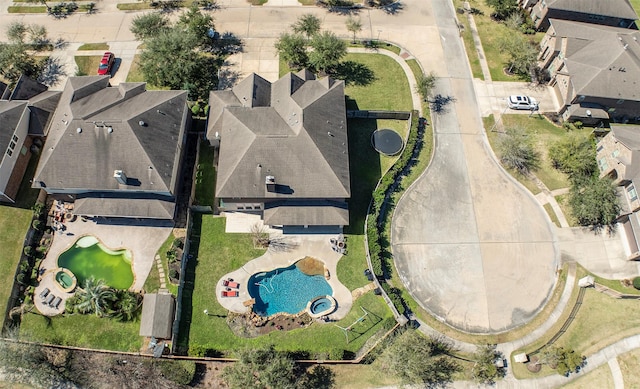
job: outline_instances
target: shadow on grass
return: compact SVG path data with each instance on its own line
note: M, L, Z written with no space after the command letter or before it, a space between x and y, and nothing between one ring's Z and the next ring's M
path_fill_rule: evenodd
M193 224L190 237L189 259L185 269L185 274L183 275L184 285L182 291L180 303L181 305L181 313L177 341L177 345L174 352L179 355L187 355L188 351L191 322L193 314L193 307L192 303L196 274L196 269L198 262L198 255L200 243L200 238L202 226L202 214L194 213L192 219Z
M344 80L346 85L366 86L375 81L375 74L370 68L363 64L352 61L344 61L339 64L335 70L334 76L338 79Z

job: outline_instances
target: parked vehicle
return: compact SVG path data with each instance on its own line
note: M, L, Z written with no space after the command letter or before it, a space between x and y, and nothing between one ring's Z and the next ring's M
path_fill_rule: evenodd
M538 110L538 102L532 97L520 95L513 95L508 97L508 107L512 109L521 110Z
M115 57L113 53L109 52L105 52L100 62L98 69L98 75L105 75L110 74L110 72L115 61Z

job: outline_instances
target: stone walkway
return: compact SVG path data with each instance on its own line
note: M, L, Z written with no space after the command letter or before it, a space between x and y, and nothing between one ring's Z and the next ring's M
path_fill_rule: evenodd
M158 270L160 282L160 289L166 289L166 280L165 273L160 256L156 254L155 258L155 262L157 270Z

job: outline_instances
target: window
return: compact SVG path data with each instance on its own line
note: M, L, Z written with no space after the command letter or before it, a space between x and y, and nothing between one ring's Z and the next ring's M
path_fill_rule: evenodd
M8 156L12 156L12 152L14 152L10 149L7 149L6 153Z
M624 103L625 100L623 99L619 99L618 101L617 99L617 104L619 105Z
M616 149L611 153L611 157L616 158L619 154L619 150L617 149Z
M12 138L13 141L17 143L19 139L17 135L14 134Z
M585 96L584 95L580 95L578 98L578 102L581 102L585 100Z
M603 150L604 146L600 145L598 145L597 150L596 148L597 153Z
M608 165L606 161L606 158L602 157L598 162L599 167L601 171L604 171L608 169Z
M627 187L627 193L630 201L634 201L638 199L637 191L636 190L634 185L632 184Z

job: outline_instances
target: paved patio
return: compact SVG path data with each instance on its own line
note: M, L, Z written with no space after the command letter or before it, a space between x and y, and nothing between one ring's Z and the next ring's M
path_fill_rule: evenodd
M45 315L54 315L63 311L66 299L71 297L74 293L61 293L51 270L58 268L57 260L59 255L71 247L81 236L92 235L96 237L106 246L111 249L126 248L132 252L132 264L134 275L134 281L131 290L141 290L154 262L154 255L172 231L172 226L161 224L157 226L149 226L110 224L103 220L99 221L83 221L80 217L74 221L65 223L66 228L64 232L57 232L53 237L52 244L40 268L44 273L40 283L36 288L34 301L38 309ZM63 301L57 310L53 310L43 304L39 296L43 288L48 288L52 293L59 294Z
M243 304L252 298L247 289L249 278L254 274L261 272L267 272L279 268L288 267L307 256L323 261L329 272L330 277L327 281L333 290L333 296L337 302L337 309L329 316L329 320L339 320L345 317L351 309L353 302L351 293L336 277L337 264L342 255L332 250L329 239L336 236L326 235L284 235L272 234L272 237L276 236L287 241L290 249L286 251L280 251L272 249L267 250L265 254L249 262L239 269L226 274L216 283L216 298L222 306L230 311L240 313L248 313L251 309ZM239 297L220 297L225 288L222 281L229 278L240 284Z

